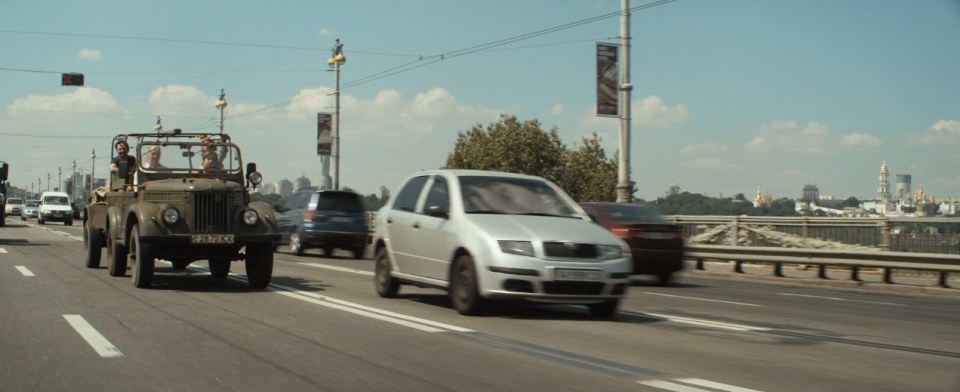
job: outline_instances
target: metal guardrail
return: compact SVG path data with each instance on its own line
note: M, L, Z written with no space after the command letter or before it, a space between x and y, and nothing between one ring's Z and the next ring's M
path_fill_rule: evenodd
M826 270L828 266L841 266L850 268L850 280L861 281L859 274L861 268L877 268L883 270L883 283L894 284L892 278L893 270L908 270L933 271L938 273L938 286L948 288L948 278L951 273L960 273L960 255L903 252L835 250L791 248L757 247L688 244L686 248L686 257L697 261L696 267L699 271L704 269L703 262L708 259L733 261L735 273L744 273L742 264L748 262L773 263L774 275L783 278L783 264L818 265L818 278L827 279Z

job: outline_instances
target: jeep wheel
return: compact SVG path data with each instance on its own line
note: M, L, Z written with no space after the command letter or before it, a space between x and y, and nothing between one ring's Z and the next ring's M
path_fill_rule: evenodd
M183 270L187 268L191 262L189 261L181 260L171 261L172 267L175 270Z
M211 259L207 261L212 278L219 279L227 277L229 273L231 265L231 260L227 259Z
M84 241L86 257L86 268L99 268L101 261L101 255L103 239L103 234L97 229L92 229L85 225L84 230L85 241Z
M132 273L134 286L138 288L147 288L151 286L154 273L154 269L155 259L151 244L140 243L139 225L134 225L131 231L129 240L130 246L128 258L132 266Z
M384 246L377 253L375 264L375 278L374 282L377 293L380 297L389 298L396 297L399 291L400 285L398 281L390 275L392 269L390 261Z
M361 247L356 248L352 251L354 259L363 259L365 254L366 249L365 245Z
M334 249L333 247L324 247L322 251L324 257L331 257L333 253Z
M451 302L454 308L462 315L476 315L480 313L486 305L486 299L480 295L474 263L471 256L464 255L457 258L453 266L451 277L449 292Z
M68 226L72 226L73 225L73 221L71 220L66 220L64 223L64 225Z
M302 255L304 250L301 241L300 237L300 233L295 231L296 232L291 233L288 246L289 248L289 252L294 255L298 256Z
M118 243L107 235L107 256L109 275L117 277L121 277L126 275L127 267L127 248L123 245Z
M274 261L271 243L263 243L249 244L249 242L246 246L245 265L249 286L253 288L264 288L268 286L272 277L273 261Z

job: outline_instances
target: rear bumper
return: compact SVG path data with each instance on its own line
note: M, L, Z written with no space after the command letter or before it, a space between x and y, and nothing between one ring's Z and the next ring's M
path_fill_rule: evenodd
M652 274L656 275L676 272L682 270L684 266L684 253L682 249L662 250L636 249L632 249L633 267L633 274Z
M177 234L175 235L148 235L139 237L141 242L151 244L163 244L176 246L211 247L234 246L241 246L250 243L275 243L280 241L280 234L262 234L240 235L234 235L235 243L211 244L193 244L191 241L191 235L187 234Z
M348 248L352 249L358 247L366 247L368 240L368 233L321 231L306 231L301 233L301 244L305 247L319 247L328 246L340 248Z

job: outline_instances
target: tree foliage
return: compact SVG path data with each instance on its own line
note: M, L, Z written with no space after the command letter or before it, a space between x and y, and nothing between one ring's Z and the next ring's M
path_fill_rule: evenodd
M519 121L515 116L501 114L499 121L485 126L478 124L468 131L459 135L453 151L449 154L444 168L459 169L491 170L536 175L554 182L578 201L613 201L615 197L616 175L616 160L608 159L597 135L583 139L583 145L575 150L568 150L561 140L556 127L545 132L538 120Z
M733 198L714 198L687 192L682 192L678 194L659 198L651 204L661 213L667 215L740 215L763 216L796 216L795 203L787 199L774 199L769 207L757 208L743 198L741 193Z

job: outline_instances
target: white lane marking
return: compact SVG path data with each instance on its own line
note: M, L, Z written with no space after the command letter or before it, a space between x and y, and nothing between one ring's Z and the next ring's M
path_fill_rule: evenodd
M63 231L51 230L51 232L59 235L66 236L70 236L73 234L68 233Z
M81 237L70 235L67 237L73 239L80 241L84 241L85 240Z
M270 290L280 294L312 303L364 316L397 324L429 332L444 332L448 331L461 332L474 332L473 330L435 321L419 318L347 301L279 285L271 284Z
M297 264L313 267L339 271L344 272L348 272L363 275L372 276L375 274L372 272L363 270L341 267L330 265L309 263L303 262L298 262Z
M659 380L650 380L646 381L638 381L637 383L649 386L656 388L661 389L679 392L709 392L708 390L687 386L667 381Z
M770 330L769 328L722 322L700 319L686 317L674 316L664 314L641 312L636 312L620 310L620 313L629 314L642 317L663 319L675 322L691 324L709 327L740 331L766 331Z
M691 384L727 391L734 392L759 392L761 391L736 386L732 385L724 384L711 381L693 378L683 378L681 379L675 379L675 381Z
M4 254L8 253L6 249L4 248L0 248L0 254Z
M122 353L80 315L62 315L67 321L86 341L102 358L114 358L123 357Z
M897 306L905 306L905 304L874 301L855 300L847 299L836 297L831 297L811 295L800 294L786 293L779 293L780 295L789 296L802 297L824 299L835 301L857 302L862 303L867 303L884 305Z
M644 294L655 295L669 297L677 298L694 300L723 303L735 305L748 306L761 307L764 305L757 304L737 302L703 298L683 296L674 295L657 293L651 292L644 292Z
M20 273L26 277L34 277L35 275L28 269L24 266L15 266L15 267Z

